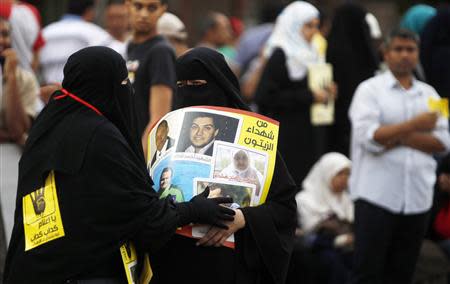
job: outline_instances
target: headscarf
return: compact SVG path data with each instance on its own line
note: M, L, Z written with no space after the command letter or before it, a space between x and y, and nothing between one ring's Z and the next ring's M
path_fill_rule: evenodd
M240 89L238 81L224 59L223 55L209 48L203 47L196 47L178 58L176 68L178 81L191 80L206 80L208 84L197 86L187 86L179 87L177 91L176 104L176 108L200 105L221 106L249 110L248 106L243 101L240 94Z
M302 184L303 190L297 194L296 199L300 213L300 217L302 228L307 231L311 230L321 221L333 214L337 215L339 219L351 222L354 220L354 211L353 204L347 191L338 195L332 192L331 187L331 182L334 176L344 169L351 167L351 162L348 158L341 154L336 152L332 152L324 155L312 168Z
M332 22L332 27L329 34L328 41L329 50L328 51L328 57L334 58L343 57L348 57L347 59L351 56L352 60L356 60L361 63L360 68L367 69L361 72L366 76L372 76L377 67L378 63L376 57L375 51L372 45L372 40L370 28L366 20L367 13L362 6L352 3L347 3L338 7ZM333 64L334 62L329 62Z
M431 6L423 4L419 4L413 6L407 10L400 23L400 28L404 28L416 33L416 34L421 35L425 26L430 19L436 15L436 9Z
M312 4L301 1L295 1L286 7L278 17L272 34L267 42L263 54L268 59L276 48L281 48L284 52L287 58L286 63L288 74L291 80L300 80L306 77L308 65L317 62L319 58L319 56L313 45L306 40L301 32L303 25L312 20L319 17L319 11Z
M82 130L59 127L69 120L80 119L79 115L87 112L94 113L92 109L70 97L66 96L64 92L72 94L98 110L102 116L110 121L118 128L129 144L138 159L144 163L143 153L139 143L139 137L137 131L131 85L127 80L127 71L125 63L121 56L110 48L102 47L88 47L75 53L70 56L64 68L64 79L62 85L65 92L58 91L53 94L48 105L43 110L30 131L29 137L25 146L23 158L21 159L22 175L26 175L32 165L35 173L38 163L42 175L51 169L73 174L80 168L84 158L84 154L90 138L100 120L95 123L87 123ZM81 132L76 135L71 135L69 140L66 134L70 132Z

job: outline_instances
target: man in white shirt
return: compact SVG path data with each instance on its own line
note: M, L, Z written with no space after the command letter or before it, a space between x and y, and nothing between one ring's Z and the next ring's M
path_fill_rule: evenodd
M389 70L361 83L357 89L349 111L352 128L351 155L353 163L350 184L351 193L355 203L355 247L352 283L411 283L416 261L427 224L428 211L431 207L436 166L433 154L447 152L450 147L450 139L447 119L430 110L430 100L440 100L439 96L432 87L415 79L412 73L418 61L418 36L408 31L395 29L386 41L385 58Z
M43 77L46 84L62 83L63 75L63 68L69 56L75 52L83 48L96 45L105 46L112 48L123 55L125 51L125 44L117 41L102 28L92 23L94 16L94 0L70 0L68 6L68 11L60 20L47 26L43 30L43 34L46 44L42 49L40 55L40 59Z

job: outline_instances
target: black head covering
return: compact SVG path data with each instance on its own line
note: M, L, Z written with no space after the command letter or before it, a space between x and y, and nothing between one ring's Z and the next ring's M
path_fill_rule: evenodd
M131 86L127 79L127 71L125 63L121 56L110 48L102 47L88 47L77 52L70 56L64 68L64 79L62 84L64 89L95 107L110 121L118 128L129 144L138 159L145 163L136 125L136 118L132 101L133 92ZM33 173L38 173L44 175L50 170L55 170L67 173L75 173L81 166L89 139L98 124L102 121L94 111L85 105L69 97L56 100L54 98L63 94L58 90L53 95L49 103L37 119L31 129L21 162L21 174L26 175L33 167ZM85 121L83 129L72 129L67 126L67 122L72 120ZM73 135L66 135L70 131ZM89 114L87 120L85 114Z
M190 50L178 59L176 67L178 81L191 80L206 80L207 84L199 86L182 86L177 89L176 108L200 105L204 105L228 107L246 110L249 110L248 106L245 104L240 95L240 90L238 80L229 67L221 54L214 50L204 47L199 47Z
M421 36L421 45L420 56L428 84L431 84L442 97L450 97L450 68L448 64L450 60L450 7L439 9L436 15L427 23Z
M327 55L344 57L351 56L345 59L353 58L368 70L368 72L363 72L373 75L373 70L376 70L378 63L374 47L373 46L369 27L366 20L367 11L360 5L353 3L345 3L337 8L332 22L332 26L328 38L328 44Z

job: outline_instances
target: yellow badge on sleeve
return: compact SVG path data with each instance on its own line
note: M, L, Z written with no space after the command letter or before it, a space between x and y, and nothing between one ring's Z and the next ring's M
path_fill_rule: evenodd
M145 254L144 261L141 273L139 275L137 270L138 266L137 255L135 247L132 242L128 242L120 247L120 251L125 270L126 275L128 284L148 284L153 276L152 268L151 270L148 254ZM140 277L137 276L140 275Z
M435 99L431 97L428 100L428 105L429 111L438 113L440 115L445 118L449 118L449 105L448 100L447 98L439 99Z
M45 185L33 192L23 197L23 217L25 241L25 252L46 243L65 236L57 195L54 172L52 170L45 181Z

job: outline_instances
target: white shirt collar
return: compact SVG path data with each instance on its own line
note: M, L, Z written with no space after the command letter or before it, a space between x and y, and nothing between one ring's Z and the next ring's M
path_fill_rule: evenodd
M387 86L392 89L397 89L399 88L407 91L415 89L417 81L418 80L414 77L416 76L412 76L412 83L411 88L410 88L407 90L403 88L403 87L397 79L389 69L387 69L384 74L385 78L384 77Z
M213 140L198 151L198 154L203 154L211 147L215 140L214 138ZM192 145L188 147L185 151L185 152L190 153L195 153L195 149Z

